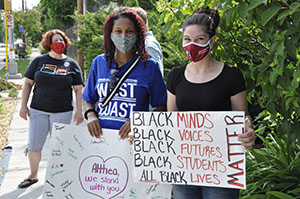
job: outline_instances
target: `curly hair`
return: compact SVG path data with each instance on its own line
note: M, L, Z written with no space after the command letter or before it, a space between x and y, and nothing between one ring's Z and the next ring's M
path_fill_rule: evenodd
M45 50L50 51L51 49L52 38L55 34L59 34L63 37L65 44L66 48L67 48L71 45L71 41L70 40L63 31L62 31L58 29L52 29L54 30L50 30L43 34L42 40L41 43L42 46Z
M109 64L110 68L114 59L115 50L115 46L111 39L111 34L115 20L117 20L122 17L123 18L127 18L133 22L137 32L137 40L133 48L135 52L139 55L140 55L146 65L146 59L149 55L146 50L145 47L145 42L146 26L143 20L136 12L136 11L128 7L122 7L115 9L107 18L103 25L104 33L104 39L103 46L105 54L106 60Z
M209 34L210 37L214 36L216 34L216 30L218 26L220 21L220 17L217 9L211 8L207 6L206 7L202 6L194 11L193 14L188 17L185 21L183 25L183 32L187 26L192 25L201 25L205 27L205 31Z

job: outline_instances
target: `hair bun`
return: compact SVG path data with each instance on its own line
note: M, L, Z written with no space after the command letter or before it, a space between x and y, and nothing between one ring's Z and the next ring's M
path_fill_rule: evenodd
M204 6L200 7L193 11L193 15L196 14L205 14L212 18L214 23L215 28L216 27L218 26L220 21L220 17L218 13L218 10L214 8L210 8L209 6Z

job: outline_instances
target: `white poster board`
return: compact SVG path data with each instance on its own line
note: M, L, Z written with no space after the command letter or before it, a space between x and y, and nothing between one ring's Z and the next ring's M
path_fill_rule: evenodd
M131 128L134 135L134 142L133 147L134 155L134 175L135 181L144 182L152 182L174 184L182 184L212 186L242 189L246 189L246 182L245 177L246 173L245 166L245 157L244 148L236 137L244 132L244 112L133 112L131 116Z
M89 133L86 127L82 127L59 124L53 124L50 157L48 164L45 183L43 193L43 199L109 199L113 198L118 199L152 199L156 198L161 199L171 199L171 186L163 185L159 183L134 183L132 176L133 165L131 148L127 140L119 140L118 131L114 130L103 129L103 135L100 139L92 138Z

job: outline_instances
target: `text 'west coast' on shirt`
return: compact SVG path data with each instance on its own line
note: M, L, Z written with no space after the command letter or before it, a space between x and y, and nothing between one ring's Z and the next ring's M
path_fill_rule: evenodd
M129 75L116 94L106 107L102 108L100 105L104 97L108 95L110 91L108 84L109 78L112 77L112 70L116 70L116 65L113 63L111 68L109 68L104 55L98 55L93 61L92 65L86 86L82 96L83 99L91 103L98 103L97 108L100 124L102 128L116 129L120 129L123 124L127 121L129 121L130 113L133 111L149 111L149 104L154 107L157 107L166 104L166 87L158 65L153 59L147 58L147 67L144 66L144 61L141 59ZM132 62L136 59L136 54L129 62L120 67L120 69L115 76L121 77L125 70L131 66Z

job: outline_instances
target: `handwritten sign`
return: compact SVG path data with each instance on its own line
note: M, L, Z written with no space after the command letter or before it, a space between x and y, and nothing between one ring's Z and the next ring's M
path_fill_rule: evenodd
M100 139L92 138L89 133L86 127L82 127L59 124L54 124L52 135L50 157L47 168L46 179L43 192L43 199L81 199L85 198L94 199L148 199L171 199L171 186L158 183L135 183L132 176L133 164L132 150L127 140L119 140L118 131L114 130L103 129L103 135Z
M238 135L244 132L244 112L133 112L131 116L131 127L134 137L133 152L134 150L134 172L135 181L142 182L152 182L172 184L183 184L213 186L242 189L246 189L245 174L245 159L244 148L237 139Z

